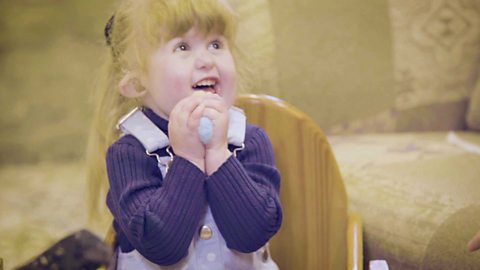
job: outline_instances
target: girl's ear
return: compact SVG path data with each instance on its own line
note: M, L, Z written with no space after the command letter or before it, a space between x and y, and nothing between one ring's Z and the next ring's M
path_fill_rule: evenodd
M129 72L122 78L122 79L119 84L119 90L121 94L122 95L128 98L137 98L142 96L146 94L146 90L142 85L140 82L139 78L135 75Z

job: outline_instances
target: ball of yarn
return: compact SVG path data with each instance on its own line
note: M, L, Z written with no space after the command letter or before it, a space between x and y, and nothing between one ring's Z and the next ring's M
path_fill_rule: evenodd
M204 116L202 117L201 117L198 129L199 137L203 144L208 144L211 139L213 135L213 124L212 120Z

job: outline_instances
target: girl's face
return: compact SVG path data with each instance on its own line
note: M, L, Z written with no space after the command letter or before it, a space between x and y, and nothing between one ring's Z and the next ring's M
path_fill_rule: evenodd
M159 115L167 119L174 106L182 99L197 91L207 91L220 95L229 106L233 104L236 90L235 77L236 72L233 58L226 39L220 34L203 34L194 27L182 36L176 37L163 43L159 48L154 51L150 59L148 74L144 83L147 91L143 100L145 105L149 107Z

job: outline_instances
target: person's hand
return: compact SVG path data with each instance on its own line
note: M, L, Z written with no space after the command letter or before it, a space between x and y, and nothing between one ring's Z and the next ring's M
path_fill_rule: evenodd
M169 136L170 142L175 154L190 161L205 173L205 147L199 138L198 131L199 122L205 107L203 103L206 93L202 91L198 91L179 101L174 107L170 113L169 120Z
M207 93L202 103L204 105L203 116L205 116L212 120L214 128L213 134L210 142L206 145L205 162L205 166L207 174L210 175L214 172L232 155L228 149L228 139L227 137L228 133L229 119L228 106L221 97L215 94Z
M468 250L471 252L475 251L480 249L480 231L478 231L475 236L471 239L467 245Z

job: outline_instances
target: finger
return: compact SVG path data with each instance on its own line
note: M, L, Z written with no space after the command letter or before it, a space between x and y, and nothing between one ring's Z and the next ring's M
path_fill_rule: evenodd
M181 103L179 102L172 110L170 114L169 121L169 125L170 125L175 128L180 128L185 125L184 121L185 117L183 115L185 114L181 107L183 107Z
M223 117L227 117L228 120L228 114L227 116L224 114L220 112L215 109L209 107L205 107L205 108L203 111L203 116L204 116L211 119L212 121L217 122L219 118Z
M188 120L188 127L191 128L197 128L199 124L200 120L203 115L203 114L205 107L204 105L200 103L192 112Z
M172 128L175 128L179 126L179 116L181 105L180 107L180 102L174 106L169 115L169 130L172 130Z
M207 92L205 96L205 99L214 100L215 100L219 101L224 102L223 98L217 94L215 94Z
M198 92L193 92L193 93L183 98L177 103L175 107L178 107L182 109L185 107L189 107L191 103L197 103L201 101L206 98L206 93L202 91L196 91Z
M171 117L175 117L179 112L183 110L184 105L189 101L190 96L186 96L188 97L183 98L179 101L175 105L170 113L171 115Z
M193 94L189 96L184 98L185 99L180 100L174 108L175 112L174 116L178 123L183 126L188 126L188 120L191 114L203 100L204 98L204 94Z
M203 102L206 96L206 93L202 91L197 91L199 92L195 92L191 95L187 97L182 100L183 101L181 107L182 105L182 110L186 111L190 114L192 113L199 104Z
M218 112L217 110L210 108L206 107L203 112L203 116L204 116L212 120L214 128L213 137L217 138L217 143L221 141L226 143L228 131L227 133L229 123L228 114Z
M205 100L201 103L207 108L211 108L216 110L221 113L227 112L228 108L226 104L222 99L210 98L205 98Z
M472 252L477 250L480 249L480 230L469 242L467 246L469 251L471 251Z

